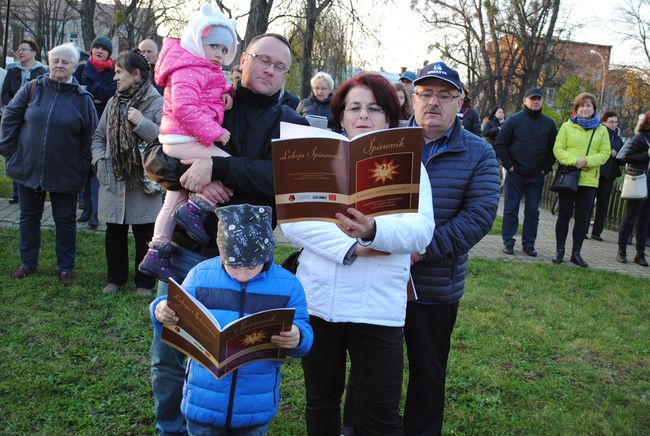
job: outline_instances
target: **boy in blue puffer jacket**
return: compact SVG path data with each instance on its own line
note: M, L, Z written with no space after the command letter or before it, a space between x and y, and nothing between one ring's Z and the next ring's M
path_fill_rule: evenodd
M296 277L273 262L274 243L271 222L272 211L270 207L243 204L216 208L218 220L217 245L221 256L200 263L189 272L183 283L183 288L208 308L222 326L244 316L267 309L290 307L295 308L294 322L290 331L272 337L272 342L288 351L288 356L299 357L306 355L312 346L313 333L309 324L305 296L302 286ZM190 434L229 434L234 431L239 435L266 435L269 423L276 414L279 401L280 361L262 361L246 364L218 380L210 372L191 359L184 386L181 410L187 421L187 429ZM167 306L166 295L151 303L150 310L155 329L160 330L163 323L178 323L175 313Z

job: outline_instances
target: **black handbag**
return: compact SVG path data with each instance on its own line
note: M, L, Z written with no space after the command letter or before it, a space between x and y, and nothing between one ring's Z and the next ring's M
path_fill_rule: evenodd
M550 188L551 191L559 193L566 192L577 192L580 173L580 169L574 166L558 165L553 182ZM596 129L594 128L591 135L585 156L589 156L588 155Z
M578 183L580 174L580 170L576 167L572 166L559 165L555 173L554 179L552 184L550 190L554 192L576 192L578 189Z
M296 273L299 262L299 257L303 250L303 248L299 249L301 250L296 250L289 254L287 258L281 263L281 266L288 271L294 274Z
M145 145L141 153L142 161L144 169L148 177L153 181L168 190L179 190L183 189L179 181L180 177L189 167L180 163L180 160L169 156L164 153L161 143L156 138Z

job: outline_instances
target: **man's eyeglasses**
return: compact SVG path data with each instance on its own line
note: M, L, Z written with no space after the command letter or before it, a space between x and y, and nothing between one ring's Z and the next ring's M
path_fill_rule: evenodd
M417 90L414 94L419 97L423 101L429 103L434 96L437 98L438 102L444 104L449 103L462 96L462 94L455 95L449 92L444 91L436 94L436 93L426 91L422 92L417 92Z
M353 104L344 108L344 111L358 116L361 112L365 109L369 116L378 114L385 113L382 107L376 104L372 104L367 106L357 104Z
M29 52L34 51L33 49L29 48L19 48L14 51L16 52Z
M273 62L271 58L265 55L255 54L256 53L245 52L245 54L250 55L266 69L272 65L275 72L279 74L288 74L289 70L288 66L281 62Z

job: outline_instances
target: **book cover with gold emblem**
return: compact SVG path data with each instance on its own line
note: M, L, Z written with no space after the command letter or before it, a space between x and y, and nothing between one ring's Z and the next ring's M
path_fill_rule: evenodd
M331 131L281 122L281 138L273 140L273 162L277 219L279 223L308 220L337 221L334 216L337 212L346 213L347 208L353 207L370 217L394 213L417 212L418 208L422 142L422 132L420 127L409 127L379 130L365 133L351 139Z
M262 311L238 319L222 327L206 307L186 291L170 277L168 284L168 306L175 312L179 319L178 324L163 324L162 341L190 357L210 371L216 378L220 378L242 365L259 360L284 360L288 350L280 348L271 342L271 336L290 330L293 322L295 308L281 308Z

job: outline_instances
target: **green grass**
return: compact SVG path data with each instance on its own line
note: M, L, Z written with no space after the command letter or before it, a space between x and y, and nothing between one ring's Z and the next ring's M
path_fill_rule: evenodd
M650 281L611 273L560 266L477 259L472 261L454 333L448 371L445 434L647 434L650 427L650 375L648 322ZM44 231L39 274L17 282L6 278L19 263L17 230L0 228L0 244L5 255L0 260L1 294L6 305L0 320L0 404L4 434L154 434L153 400L149 380L149 345L152 331L147 310L149 299L134 296L133 288L107 297L100 292L106 278L102 236L80 232L76 284L66 288L58 284L53 251L53 231ZM282 400L279 412L271 427L270 435L304 435L304 392L300 361L290 358L283 366ZM277 256L281 260L293 249L280 245Z
M10 197L12 193L12 182L5 174L5 163L4 158L0 157L0 198Z
M501 215L497 215L490 230L487 234L494 235L501 235L503 218ZM522 225L518 223L518 226L516 234L520 235L522 230Z

